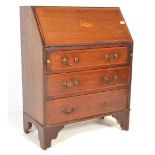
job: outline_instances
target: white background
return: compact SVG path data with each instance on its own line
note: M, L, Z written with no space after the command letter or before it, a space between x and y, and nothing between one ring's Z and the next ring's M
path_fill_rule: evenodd
M153 0L142 1L128 0L48 0L14 0L6 1L6 0L1 3L0 13L1 19L0 17L1 57L1 87L3 91L1 93L1 118L3 121L1 124L1 147L0 151L10 152L10 154L42 154L44 153L54 155L75 154L96 154L100 155L107 154L124 154L128 155L135 154L148 154L150 155L155 154L155 114L154 110L155 104L155 31L155 5ZM54 146L45 151L40 149L36 130L34 127L30 134L26 135L23 133L22 124L22 96L21 73L20 35L19 16L19 5L55 5L78 6L119 6L121 9L134 40L133 71L131 107L130 128L128 132L120 130L119 125L117 125L115 119L108 117L103 120L98 119L66 126L59 134L58 138L51 143ZM7 105L8 100L8 121L4 119L5 117L3 114L5 105ZM6 81L6 72L8 66L8 85L3 81ZM9 120L9 123L6 131L5 125ZM4 95L7 90L8 87L8 97Z

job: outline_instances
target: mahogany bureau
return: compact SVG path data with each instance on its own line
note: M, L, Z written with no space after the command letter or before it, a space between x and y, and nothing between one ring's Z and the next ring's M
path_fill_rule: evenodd
M51 146L51 140L56 138L59 131L63 128L65 124L81 121L94 118L104 118L104 116L112 115L119 123L123 130L129 130L129 124L130 100L131 78L132 62L133 41L121 12L119 8L110 8L64 7L36 7L22 6L20 9L21 31L22 70L23 86L23 115L24 129L25 133L28 133L33 124L37 127L41 148L46 149Z

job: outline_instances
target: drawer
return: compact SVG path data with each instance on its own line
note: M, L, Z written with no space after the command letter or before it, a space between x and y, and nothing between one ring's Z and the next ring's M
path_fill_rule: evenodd
M47 67L48 73L56 73L67 72L84 70L100 68L105 68L115 66L120 66L125 65L129 63L129 57L128 48L126 47L116 47L112 48L106 48L94 49L80 50L62 51L50 52L48 61L47 62Z
M116 87L121 87L128 86L130 77L129 75L130 73L130 67L126 66L128 67L122 67L106 69L93 70L85 71L78 72L66 73L57 74L47 75L47 99L61 98L63 97L75 95L85 94L93 92L97 92L105 90L114 89L118 88Z
M52 124L70 121L82 118L86 118L90 116L92 116L104 114L111 112L119 111L127 109L128 105L128 90L126 89L119 89L121 90L116 90L99 93L85 95L73 97L66 98L48 101L45 106L45 119L47 124Z

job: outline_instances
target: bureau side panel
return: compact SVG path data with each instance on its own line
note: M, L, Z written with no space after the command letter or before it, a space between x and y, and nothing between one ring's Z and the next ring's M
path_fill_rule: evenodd
M23 111L35 120L42 124L43 124L43 49L42 42L38 28L36 24L36 23L32 8L28 6L23 6L21 7L20 8L20 15L21 35L21 44L22 64L22 71L23 91Z

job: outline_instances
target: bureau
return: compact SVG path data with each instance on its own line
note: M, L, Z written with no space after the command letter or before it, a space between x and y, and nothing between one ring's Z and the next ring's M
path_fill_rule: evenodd
M20 9L21 33L22 68L23 94L23 121L25 134L29 132L33 124L36 126L41 148L46 149L51 146L51 140L56 138L59 131L63 128L65 124L96 118L103 118L109 115L113 116L118 122L123 130L129 130L129 124L130 101L131 81L132 61L133 45L133 41L124 19L119 8L115 7L102 8L74 7L47 7L37 6L39 7L22 6Z

